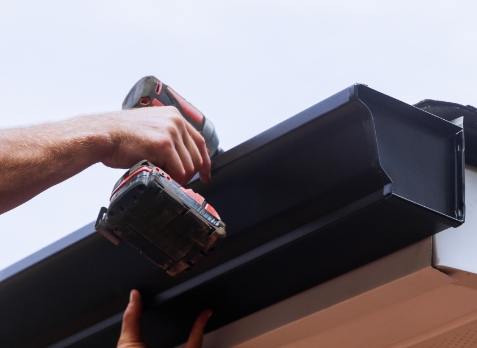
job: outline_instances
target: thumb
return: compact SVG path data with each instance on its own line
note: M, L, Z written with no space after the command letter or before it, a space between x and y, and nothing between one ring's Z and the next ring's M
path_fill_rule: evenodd
M142 342L140 336L140 320L142 308L142 303L140 293L136 290L132 290L130 294L130 300L128 305L124 313L123 318L121 333L119 340L118 347L125 344L138 343Z

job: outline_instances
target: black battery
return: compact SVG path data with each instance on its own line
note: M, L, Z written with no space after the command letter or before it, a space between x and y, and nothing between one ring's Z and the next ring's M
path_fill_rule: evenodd
M226 236L225 225L213 207L206 202L204 198L189 189L185 189L172 179L167 173L148 161L144 160L138 163L125 173L116 184L111 195L109 207L101 209L95 225L97 231L116 244L122 239L138 250L145 256L172 276L176 276L183 272L191 269L217 247Z

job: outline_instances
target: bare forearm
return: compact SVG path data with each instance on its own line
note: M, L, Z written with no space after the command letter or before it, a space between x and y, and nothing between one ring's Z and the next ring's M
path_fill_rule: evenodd
M0 130L0 214L5 212L25 202L46 189L61 182L78 173L95 163L101 162L110 167L117 168L128 168L143 159L147 159L166 170L175 180L182 184L186 183L198 170L204 183L210 180L210 162L204 140L194 128L186 122L177 109L170 107L156 107L130 110L106 114L79 117L66 121L23 128Z
M46 189L61 182L78 173L93 164L100 161L111 146L111 141L108 137L108 133L99 131L94 116L86 116L52 124L45 124L36 126L13 129L0 130L0 166L1 170L0 201L0 213L5 212L25 202Z

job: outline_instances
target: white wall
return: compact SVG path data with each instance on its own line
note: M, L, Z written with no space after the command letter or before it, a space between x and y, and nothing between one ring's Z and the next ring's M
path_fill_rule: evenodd
M465 223L457 228L450 228L434 236L433 266L445 266L477 274L477 169L467 165L465 173L465 198L466 210Z

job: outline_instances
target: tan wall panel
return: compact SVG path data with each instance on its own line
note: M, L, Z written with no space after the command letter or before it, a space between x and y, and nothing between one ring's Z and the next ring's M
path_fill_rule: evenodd
M448 321L477 309L477 292L471 289L447 285L453 283L453 279L434 269L429 267L339 304L301 319L236 346L241 348L250 347L382 347L399 342ZM474 304L469 303L470 299L474 299Z
M435 327L443 325L464 315L471 313L477 313L477 292L472 289L448 285L398 304L383 309L374 313L356 319L332 329L286 345L274 345L274 347L290 348L295 347L387 347L405 339L418 335Z
M420 335L399 343L392 347L393 348L464 348L477 347L477 312L473 312L455 320L430 330Z
M204 338L204 347L211 348L219 348L236 346L311 315L328 309L338 304L348 303L347 301L355 298L384 286L381 299L382 303L374 302L378 308L389 301L399 301L410 296L415 296L455 280L438 272L431 268L431 240L429 238L396 252L294 296L207 334ZM429 270L403 281L407 284L406 290L396 293L391 290L387 292L385 291L393 281L402 279L424 269ZM359 315L361 308L356 308L348 314ZM325 318L323 322L328 325L332 324L331 318ZM424 277L420 283L415 282L422 276ZM293 338L295 339L306 337L306 336Z

